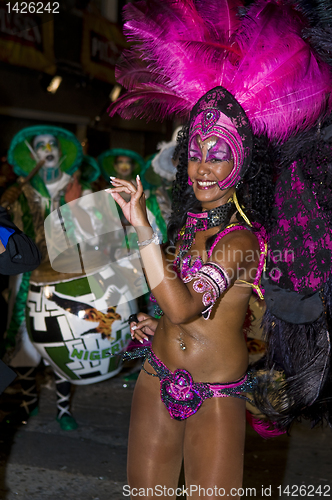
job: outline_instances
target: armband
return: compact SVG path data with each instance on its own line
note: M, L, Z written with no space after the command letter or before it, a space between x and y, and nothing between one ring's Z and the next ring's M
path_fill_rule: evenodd
M198 272L194 274L188 274L183 280L184 283L188 283L194 279L193 288L196 292L203 294L202 301L205 307L202 313L205 320L209 319L213 305L220 296L230 285L230 279L228 273L219 265L213 262L205 263Z

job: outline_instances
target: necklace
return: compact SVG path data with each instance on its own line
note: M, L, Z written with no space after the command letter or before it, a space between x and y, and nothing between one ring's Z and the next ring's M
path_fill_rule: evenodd
M186 222L178 235L178 239L182 239L179 251L174 263L175 267L179 269L183 257L187 254L195 240L195 233L198 231L204 231L223 224L228 218L233 205L233 197L225 204L207 211L196 213L188 212Z

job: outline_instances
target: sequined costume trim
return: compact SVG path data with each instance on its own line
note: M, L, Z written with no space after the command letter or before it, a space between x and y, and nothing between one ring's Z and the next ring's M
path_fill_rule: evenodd
M246 395L247 392L251 393L256 384L256 380L251 371L249 371L240 379L234 382L224 384L214 383L194 382L189 371L182 369L178 369L173 373L167 367L156 355L150 347L142 347L129 352L124 353L123 358L130 359L143 358L149 362L156 374L147 371L143 365L143 370L148 374L160 378L160 393L162 402L164 403L172 419L183 420L196 413L201 406L205 399L216 397L237 397L253 403Z
M198 279L194 283L194 288L196 292L203 293L203 303L206 307L202 312L204 319L208 319L214 304L219 296L226 290L230 283L227 273L220 265L214 262L210 261L204 264L202 259L199 255L192 264L192 255L188 255L181 260L178 255L173 264L173 269L185 284L195 279ZM244 280L236 280L250 285L260 298L264 298L263 293L260 287L260 279L265 266L266 254L267 254L266 233L263 227L257 224L253 223L254 233L258 240L259 246L259 261L255 278L253 282L248 282ZM208 259L210 259L214 249L218 242L225 236L231 232L242 230L252 231L252 228L234 223L228 226L218 234L213 244L208 252ZM159 316L163 313L157 304L155 297L151 293L150 300L159 308L156 312ZM209 273L208 277L200 275L203 268Z
M209 262L201 266L199 271L194 274L188 273L184 276L180 275L184 283L188 283L194 279L193 288L197 293L203 293L202 301L205 308L202 312L203 319L209 319L213 306L217 300L228 287L230 283L230 279L227 272L218 264L213 262Z

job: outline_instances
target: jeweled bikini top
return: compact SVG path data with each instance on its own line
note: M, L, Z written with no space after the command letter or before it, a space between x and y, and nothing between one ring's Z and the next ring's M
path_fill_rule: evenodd
M253 283L242 280L237 280L251 286L260 298L263 299L263 294L259 285L262 273L264 269L267 250L266 237L266 233L264 228L258 224L253 223L252 226L255 230L255 234L258 240L260 256L256 275ZM200 270L204 263L200 256L195 259L191 264L192 256L188 255L181 261L178 255L173 264L173 268L177 273L179 277L183 280L189 275L194 275ZM224 230L219 233L208 252L208 259L211 259L212 254L215 247L222 238L231 232L238 230L252 230L246 226L241 225L237 223L231 223Z

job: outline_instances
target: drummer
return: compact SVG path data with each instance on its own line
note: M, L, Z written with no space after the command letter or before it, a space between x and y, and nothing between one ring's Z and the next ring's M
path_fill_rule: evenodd
M59 127L41 125L23 129L13 137L8 154L8 161L13 167L15 174L25 179L40 161L44 161L42 168L20 190L15 185L8 188L2 196L1 203L9 204L14 223L25 231L36 243L42 256L43 264L48 260L44 229L44 220L51 211L64 204L79 198L83 193L77 174L83 158L82 146L72 133ZM6 334L6 352L4 361L14 367L22 387L23 400L19 411L6 420L19 424L38 412L38 399L35 380L37 367L41 360L41 356L32 345L28 335L25 317L25 306L29 287L30 273L25 272L11 279L10 288L12 290L9 307L11 311ZM56 374L57 418L63 430L75 429L77 424L70 411L69 404L71 383Z

